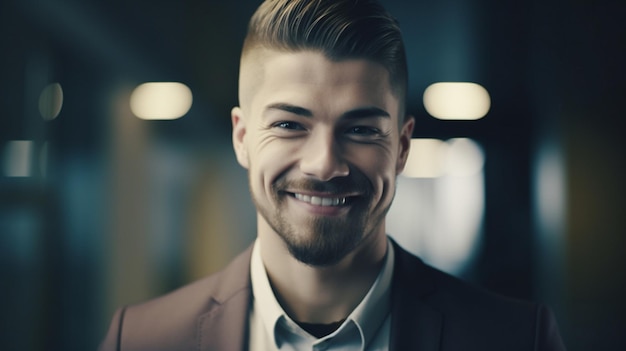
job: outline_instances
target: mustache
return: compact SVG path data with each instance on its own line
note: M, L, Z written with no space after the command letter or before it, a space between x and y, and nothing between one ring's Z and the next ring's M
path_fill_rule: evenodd
M273 186L275 191L302 190L315 192L336 193L349 193L364 192L369 193L371 186L367 180L359 177L342 177L340 178L336 178L326 181L322 181L314 179L291 179L281 178L276 181Z

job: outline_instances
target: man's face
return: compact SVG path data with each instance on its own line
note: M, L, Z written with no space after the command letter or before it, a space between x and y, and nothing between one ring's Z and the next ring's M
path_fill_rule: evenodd
M233 108L233 142L239 163L248 169L251 194L259 215L259 228L267 228L268 233L258 235L278 235L285 243L293 256L304 263L316 266L326 266L336 263L368 239L385 236L384 219L394 197L396 176L404 168L413 124L412 118L403 124L399 123L399 103L390 86L388 73L384 67L376 63L361 59L332 62L320 53L311 51L288 53L269 51L258 60L244 60L240 85L244 88L254 86L252 90L242 94L241 108Z

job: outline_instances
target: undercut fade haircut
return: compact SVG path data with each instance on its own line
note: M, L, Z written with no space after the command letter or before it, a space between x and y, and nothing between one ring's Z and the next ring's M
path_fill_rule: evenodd
M367 59L382 65L389 73L392 90L400 102L400 121L404 120L404 114L407 85L407 67L405 50L398 22L376 0L265 0L251 18L242 51L242 59L254 49L261 48L289 52L308 50L319 51L329 59L335 61L350 59Z

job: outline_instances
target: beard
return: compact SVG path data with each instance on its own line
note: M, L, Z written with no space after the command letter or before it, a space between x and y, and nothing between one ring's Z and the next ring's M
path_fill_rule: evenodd
M271 217L265 219L279 236L283 239L291 255L299 261L311 266L330 266L337 263L349 253L358 246L364 236L363 221L352 220L348 221L341 221L333 219L323 218L309 219L304 225L296 226L288 222L286 218L278 211Z
M272 198L274 206L263 206L255 197L253 191L253 200L260 214L274 231L281 237L291 255L300 262L312 266L321 267L334 265L340 261L356 248L381 222L390 206L390 203L379 215L372 218L369 213L372 202L373 187L365 176L352 175L348 178L339 178L324 182L312 180L302 180L292 181L282 178L276 181L272 187ZM310 191L332 193L360 193L357 197L349 199L350 212L346 215L338 217L313 216L297 223L289 218L286 210L288 197L292 196L284 189L297 189L301 191Z

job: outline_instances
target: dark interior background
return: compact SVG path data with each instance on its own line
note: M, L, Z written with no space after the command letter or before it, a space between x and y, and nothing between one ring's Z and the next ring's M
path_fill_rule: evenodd
M149 298L217 269L253 240L254 232L253 211L247 193L245 174L235 163L230 144L230 108L236 104L238 58L246 24L259 1L73 0L0 0L0 150L14 140L33 140L31 177L0 177L0 254L1 348L5 350L95 350L115 307ZM485 152L486 203L483 241L478 258L465 278L502 294L548 303L556 313L568 350L626 350L626 239L624 129L626 5L618 1L387 0L383 2L401 23L408 51L410 74L409 111L417 117L416 137L470 137L481 143ZM422 93L429 84L440 81L473 81L485 86L491 95L492 107L486 118L476 121L441 121L428 116L422 104ZM181 81L193 90L194 104L186 117L172 121L142 121L129 114L127 96L137 84L150 81ZM553 176L563 189L561 212L551 218L542 205L542 193L551 190L537 185L546 160L562 166ZM37 103L41 89L53 81L62 84L64 99L60 116L48 122L39 115Z

